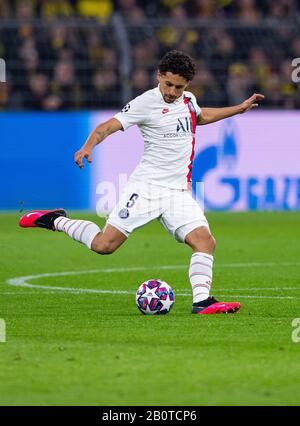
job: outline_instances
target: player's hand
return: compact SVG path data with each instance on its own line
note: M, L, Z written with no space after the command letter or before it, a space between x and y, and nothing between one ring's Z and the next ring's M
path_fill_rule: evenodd
M90 164L92 161L92 155L91 151L85 148L82 148L76 152L74 156L75 163L82 169L84 166L83 161L84 157Z
M254 93L251 97L245 100L241 105L242 110L241 113L243 113L254 108L258 107L258 102L263 100L265 97L264 95L260 94Z

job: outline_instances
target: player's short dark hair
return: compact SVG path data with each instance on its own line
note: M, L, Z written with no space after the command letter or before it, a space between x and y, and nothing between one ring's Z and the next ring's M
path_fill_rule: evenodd
M160 61L158 65L158 69L161 74L164 74L168 72L179 75L189 81L193 79L195 75L196 69L195 65L191 57L180 51L173 50L166 53Z

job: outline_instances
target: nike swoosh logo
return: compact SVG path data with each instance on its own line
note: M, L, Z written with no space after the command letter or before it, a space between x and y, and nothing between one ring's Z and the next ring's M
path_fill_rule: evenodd
M26 215L28 218L32 215L37 214L34 212L32 213L30 213Z

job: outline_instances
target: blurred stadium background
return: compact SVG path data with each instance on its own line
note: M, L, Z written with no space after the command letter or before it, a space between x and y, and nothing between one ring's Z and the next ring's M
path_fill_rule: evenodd
M131 98L156 85L155 74L157 61L167 51L174 48L190 53L197 61L198 73L191 87L203 105L216 106L238 103L252 91L264 92L266 96L265 108L300 109L300 91L291 81L291 58L300 57L300 3L296 0L261 1L249 0L80 0L19 0L13 1L1 0L0 5L1 30L0 35L0 56L7 61L8 83L1 87L0 110L43 110L47 111L118 108Z

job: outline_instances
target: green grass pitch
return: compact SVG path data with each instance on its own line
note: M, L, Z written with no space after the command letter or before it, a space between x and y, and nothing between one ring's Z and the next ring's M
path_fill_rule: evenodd
M17 226L18 214L0 214L1 261L0 280L0 317L6 321L7 342L0 344L0 405L259 405L300 405L300 343L292 342L292 319L300 317L300 213L266 213L212 213L207 215L217 243L215 259L213 295L220 300L238 300L242 305L239 314L209 316L191 315L191 292L188 277L190 250L186 245L176 243L158 223L154 222L135 232L115 254L108 256L99 256L62 234L38 229L22 229ZM142 316L135 305L134 293L141 282L152 277L166 280L174 289L176 298L173 310L166 316ZM48 274L26 280L35 287L10 286L7 282L11 278ZM126 290L130 294L86 293L86 289L103 290ZM73 217L87 218L103 225L103 220L93 216L73 213ZM54 287L65 287L73 291L61 291ZM55 275L67 271L75 273ZM104 268L112 271L101 272Z

